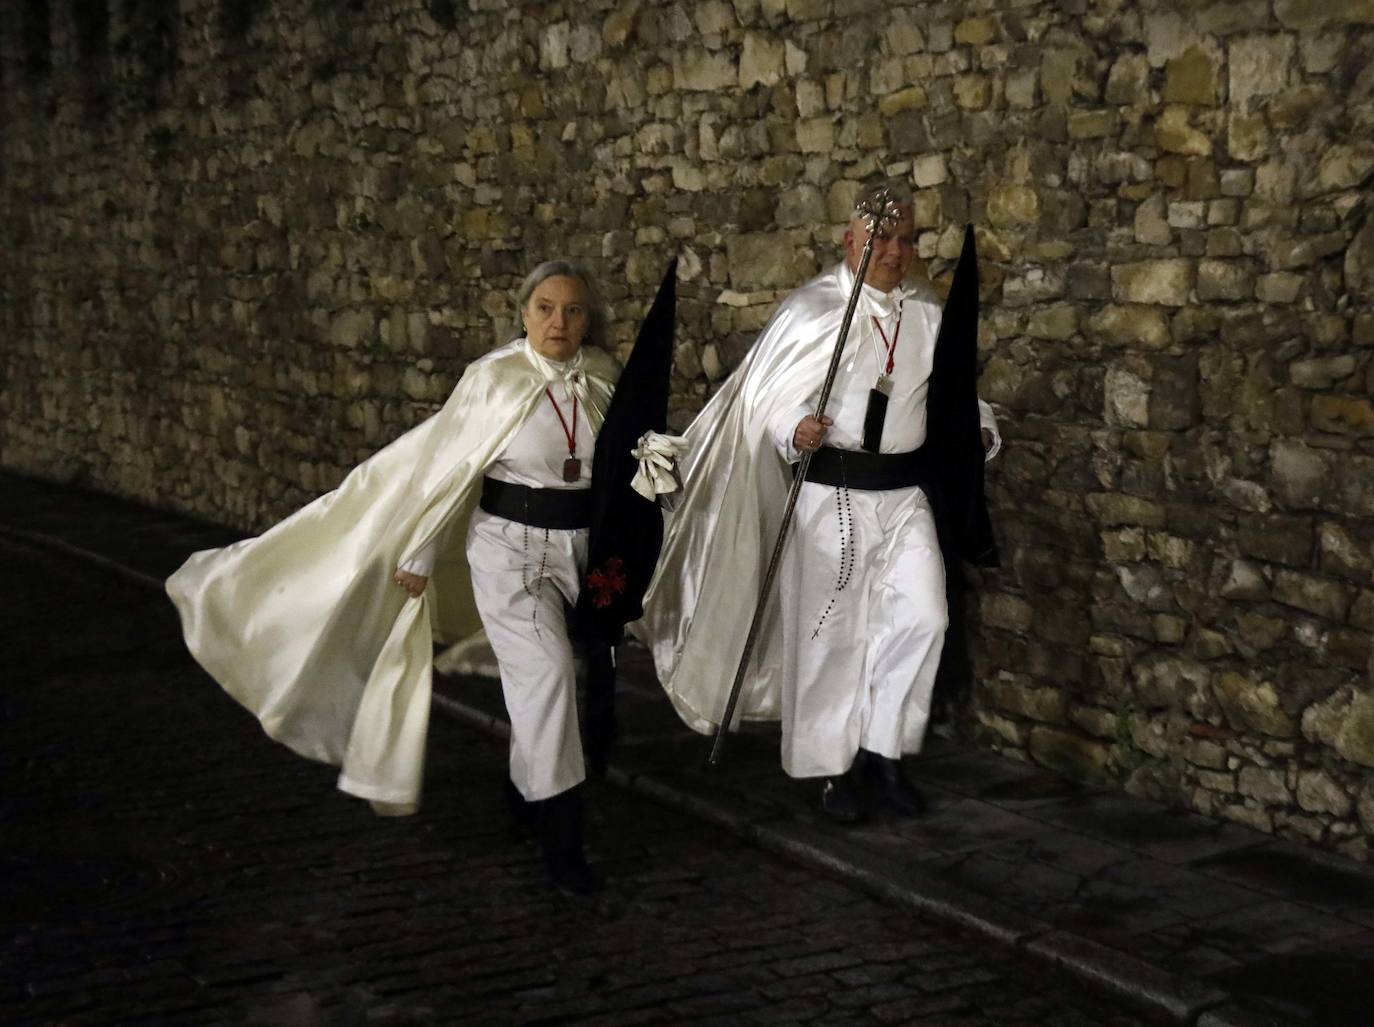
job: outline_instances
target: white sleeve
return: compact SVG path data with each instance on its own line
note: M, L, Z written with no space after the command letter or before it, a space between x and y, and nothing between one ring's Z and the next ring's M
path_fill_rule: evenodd
M768 432L775 447L788 463L793 463L801 459L801 453L793 444L794 435L798 424L806 417L814 413L810 408L798 407L781 411L768 425Z
M1002 442L993 410L989 404L979 398L980 427L992 435L993 443L985 455L985 462L994 458L1000 451Z
M438 536L407 560L402 563L398 569L406 572L425 577L430 577L437 557Z

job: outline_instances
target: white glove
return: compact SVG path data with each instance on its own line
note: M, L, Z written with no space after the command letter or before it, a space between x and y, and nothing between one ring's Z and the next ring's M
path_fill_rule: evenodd
M631 454L639 461L639 467L631 483L632 488L647 500L654 501L659 494L672 493L680 487L674 469L676 459L687 452L686 437L666 435L651 431L641 436Z

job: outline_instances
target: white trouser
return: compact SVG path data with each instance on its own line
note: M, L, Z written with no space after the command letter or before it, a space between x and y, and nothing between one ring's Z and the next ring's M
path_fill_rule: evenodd
M930 711L930 702L948 620L943 563L929 500L918 487L873 492L845 489L807 482L800 489L792 530L780 570L783 658L782 766L793 777L834 776L848 771L860 747L893 759L920 749Z
M565 607L576 601L587 550L587 530L537 529L477 510L473 514L465 546L478 613L499 665L502 687L511 724L510 778L523 797L530 801L547 799L581 783L586 778L577 712L573 651L568 636Z

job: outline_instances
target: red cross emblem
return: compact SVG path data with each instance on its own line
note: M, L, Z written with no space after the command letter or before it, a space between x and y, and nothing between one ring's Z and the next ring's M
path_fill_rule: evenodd
M623 560L618 557L609 557L604 565L604 569L592 570L587 577L587 585L593 592L593 602L596 607L607 607L613 602L614 596L624 592L627 584L625 576L622 572Z

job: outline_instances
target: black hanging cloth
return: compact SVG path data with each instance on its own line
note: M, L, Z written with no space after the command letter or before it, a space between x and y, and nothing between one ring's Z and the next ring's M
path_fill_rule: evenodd
M642 601L658 559L663 537L662 513L657 503L643 498L630 487L639 462L630 454L642 434L651 430L665 433L674 338L676 258L667 270L654 302L640 328L636 342L615 389L598 436L593 457L587 569L573 619L573 635L580 640L615 644L621 640L624 625L642 616Z
M984 455L977 398L977 345L979 306L979 283L974 229L969 224L945 305L936 343L927 401L927 439L924 445L932 468L932 499L942 546L948 552L980 566L996 566L999 562L984 493Z
M593 458L587 568L570 622L572 636L584 653L587 668L585 720L586 752L589 772L595 777L604 777L607 755L617 733L615 709L615 667L611 649L622 640L625 625L643 615L643 599L657 563L663 539L663 518L658 504L639 495L630 485L639 463L630 453L645 431L665 432L674 340L677 260L673 259L668 268L614 392L598 435Z

